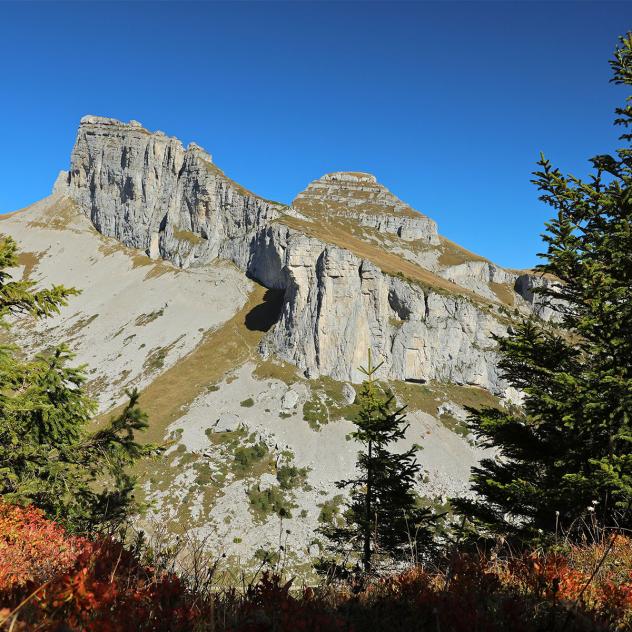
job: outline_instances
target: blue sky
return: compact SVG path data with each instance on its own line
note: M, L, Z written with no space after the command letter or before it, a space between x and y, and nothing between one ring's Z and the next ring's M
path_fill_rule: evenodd
M441 234L508 267L534 266L544 224L550 214L528 180L541 150L561 169L583 176L588 170L587 157L618 147L612 110L625 99L625 91L610 84L609 60L618 35L632 27L632 4L625 2L313 2L261 2L125 3L0 2L0 212L15 210L47 195L59 170L67 168L79 118L88 113L140 121L146 126L204 146L228 175L264 197L289 203L310 181L327 172L341 170L369 171L406 202L437 220Z

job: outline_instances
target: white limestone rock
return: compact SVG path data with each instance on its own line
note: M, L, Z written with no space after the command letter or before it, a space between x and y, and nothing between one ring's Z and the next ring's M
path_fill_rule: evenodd
M354 403L356 399L356 392L354 388L349 383L345 383L342 388L342 392L343 400L345 404L349 405Z
M539 317L545 320L555 321L560 319L560 313L554 308L559 306L559 301L551 301L537 292L538 288L552 285L553 281L539 274L531 273L526 273L517 277L515 281L515 291L531 306L534 313Z
M58 175L53 186L52 193L57 194L63 195L67 193L68 187L68 183L69 175L67 171L61 170Z
M292 389L288 389L283 396L281 402L281 411L287 413L294 410L297 406L300 400L300 396L298 392Z
M217 432L231 432L237 430L241 424L241 417L233 412L228 411L220 414L214 426L213 425L213 430Z
M79 204L100 232L118 239L129 246L142 249L153 256L159 255L181 267L209 261L217 257L221 243L257 229L263 223L279 216L282 206L265 201L234 183L213 165L211 157L193 142L186 151L179 140L160 134L150 133L139 124L125 124L112 119L89 116L82 119L71 158L69 193Z
M465 421L469 415L465 409L451 401L447 401L440 404L437 408L437 413L439 416L446 415L455 419L458 421Z

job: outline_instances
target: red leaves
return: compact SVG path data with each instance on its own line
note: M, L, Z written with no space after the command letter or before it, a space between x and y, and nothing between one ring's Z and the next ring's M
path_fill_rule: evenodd
M85 539L68 536L62 528L55 523L46 519L41 511L32 507L24 508L0 502L0 593L5 593L31 585L41 584L60 573L72 567L77 557L87 543Z
M109 539L90 540L71 537L35 509L14 507L0 503L0 629L56 631L116 632L212 630L218 632L357 632L383 630L390 632L440 629L444 632L532 632L536 630L623 630L632 627L632 541L618 536L609 559L592 581L588 581L605 549L603 545L577 547L565 555L536 553L503 561L459 554L451 562L450 571L433 572L417 567L370 582L361 593L344 586L333 588L312 587L298 590L275 574L266 573L242 596L233 590L220 594L193 594L176 575L160 573L144 565L119 543Z
M18 619L13 629L29 629L35 622L40 630L68 629L95 632L123 632L127 630L188 630L198 613L177 577L169 575L159 575L143 567L136 558L119 543L109 539L89 540L69 536L55 523L44 518L41 512L35 509L10 506L0 502L0 624L12 621L15 613Z
M264 572L259 582L248 589L246 596L239 613L238 622L228 628L231 632L267 632L271 630L282 632L352 632L351 628L345 625L342 618L324 606L323 602L317 598L312 588L307 588L293 596L290 592L292 580L284 583L279 575Z

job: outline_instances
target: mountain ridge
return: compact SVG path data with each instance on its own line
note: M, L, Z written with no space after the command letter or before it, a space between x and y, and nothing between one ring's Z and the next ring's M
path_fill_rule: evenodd
M125 389L138 388L151 422L146 439L168 444L164 458L142 465L141 495L153 504L149 515L138 523L149 530L155 520L173 533L192 530L239 559L277 543L281 502L296 564L304 564L313 554L314 532L323 519L320 508L338 503L335 481L353 476L356 446L345 438L351 432L355 393L368 347L383 364L380 377L408 409L410 426L399 448L424 445L416 454L425 471L417 487L431 504L451 495L467 493L470 467L486 453L466 435L464 406L497 405L516 396L500 378L492 334L504 336L515 312L547 314L524 297L538 278L505 270L442 239L433 220L409 208L368 174L340 172L317 178L291 207L261 198L229 179L196 144L185 149L177 139L114 120L88 117L81 122L69 169L58 178L51 196L22 211L0 217L0 230L15 237L22 249L19 273L39 282L72 284L83 292L50 321L16 328L22 347L33 354L65 341L89 368L89 387L99 402L101 415L108 415L125 400ZM290 487L281 487L276 474L285 464L302 473ZM262 455L244 468L237 459L238 451ZM264 504L267 493L276 503Z
M314 180L297 198L296 208L265 200L229 179L200 147L192 143L185 149L177 139L146 130L139 123L125 124L115 120L89 116L82 119L72 156L70 172L56 188L76 201L99 231L132 247L143 249L153 259L161 257L183 268L222 258L233 262L249 276L272 288L286 291L280 321L266 339L269 350L300 367L308 376L328 375L340 380L361 381L358 367L368 347L387 364L390 378L421 380L437 379L479 385L499 393L504 388L495 368L493 352L486 348L490 333L501 335L511 308L530 309L530 304L514 289L519 276L480 259L466 260L455 266L442 266L447 241L440 241L435 223L396 198L369 174L337 173ZM457 312L466 329L456 330L450 351L441 354L441 333ZM406 326L392 326L388 319L400 319ZM339 332L346 315L352 324ZM429 318L408 317L425 313ZM331 308L322 307L332 297Z

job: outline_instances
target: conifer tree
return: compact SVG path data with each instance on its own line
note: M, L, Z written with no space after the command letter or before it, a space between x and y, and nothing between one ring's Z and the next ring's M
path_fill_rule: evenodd
M320 530L333 544L334 549L349 547L359 554L365 571L372 570L374 555L397 559L417 559L422 548L430 542L429 525L432 519L430 511L420 507L414 490L415 480L420 472L420 467L415 458L416 445L402 453L389 451L391 445L404 437L407 429L405 407L397 407L393 395L384 391L375 378L381 363L374 367L369 349L367 368L359 368L367 376L358 395L359 410L354 421L356 429L350 436L364 447L358 454L357 467L359 474L356 478L337 482L338 488L351 488L350 499L343 514L344 524L324 527Z
M43 509L47 515L75 531L85 531L96 528L110 528L119 524L135 507L133 495L134 479L127 473L127 467L140 458L154 452L155 447L138 445L134 434L146 427L146 418L137 405L138 393L130 393L130 400L123 412L97 432L89 433L88 425L96 411L96 404L86 393L84 371L67 365L73 356L64 345L28 361L20 359L19 349L11 345L0 345L0 497L9 502L35 505ZM0 326L9 331L8 316L44 318L58 312L77 291L60 286L35 291L31 281L13 281L9 269L17 265L17 246L11 237L0 237Z
M589 180L564 175L542 156L534 182L542 192L541 199L555 210L556 216L547 224L544 238L549 248L537 269L543 274L539 294L557 314L557 323L548 324L536 319L525 320L506 338L498 340L502 368L510 384L524 392L524 404L520 409L482 411L471 416L471 428L485 444L498 450L498 458L486 459L473 469L473 489L481 496L478 500L457 500L454 504L464 514L470 516L481 533L513 535L525 540L563 528L578 537L589 511L606 526L632 527L632 325L632 135L626 132L619 138L626 144L613 155L599 155L591 159L593 170ZM614 83L632 86L632 34L622 38L611 63ZM625 106L616 110L615 124L628 127L632 124L632 97L628 95Z

